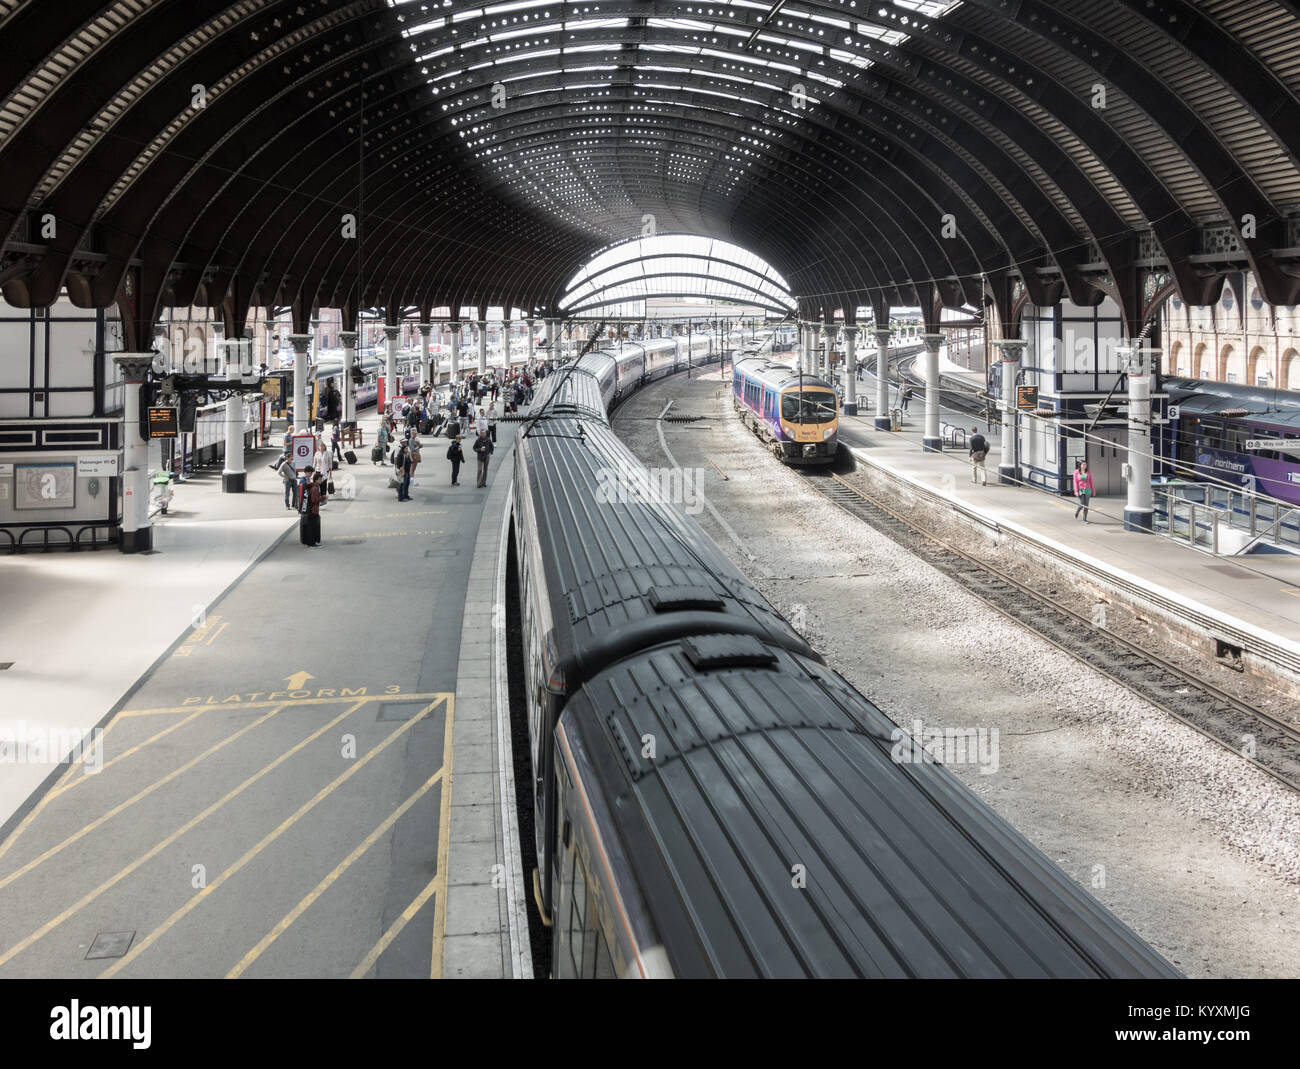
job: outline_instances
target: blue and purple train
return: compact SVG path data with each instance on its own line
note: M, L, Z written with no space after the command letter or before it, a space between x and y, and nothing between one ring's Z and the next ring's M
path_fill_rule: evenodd
M767 444L777 458L789 464L827 464L834 461L838 450L838 398L831 384L824 379L794 370L788 365L773 362L765 357L753 356L736 360L733 369L733 403L742 420Z
M1165 427L1163 454L1178 477L1212 482L1232 487L1242 487L1294 505L1300 505L1300 452L1290 452L1287 447L1300 449L1300 393L1213 381L1165 377L1163 383L1173 417Z

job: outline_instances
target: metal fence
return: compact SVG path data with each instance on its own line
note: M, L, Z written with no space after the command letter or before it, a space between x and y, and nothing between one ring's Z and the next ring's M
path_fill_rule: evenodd
M1262 495L1201 482L1174 481L1154 488L1154 530L1176 541L1217 554L1240 554L1262 543L1300 552L1300 510Z

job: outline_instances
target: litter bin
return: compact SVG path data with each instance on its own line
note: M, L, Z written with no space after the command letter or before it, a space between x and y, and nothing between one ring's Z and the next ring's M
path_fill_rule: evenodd
M901 431L902 427L902 412L901 408L890 408L891 431Z

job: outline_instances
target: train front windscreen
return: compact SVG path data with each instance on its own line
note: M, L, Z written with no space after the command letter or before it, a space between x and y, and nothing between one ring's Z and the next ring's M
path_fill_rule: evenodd
M820 423L829 422L836 418L836 398L832 392L821 390L789 391L782 396L782 417L786 422L801 423Z

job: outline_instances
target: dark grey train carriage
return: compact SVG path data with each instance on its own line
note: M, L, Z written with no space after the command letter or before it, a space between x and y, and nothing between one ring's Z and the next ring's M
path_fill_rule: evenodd
M535 406L516 446L511 554L522 620L538 869L533 884L540 911L551 927L555 977L763 976L1169 977L1177 972L938 764L895 762L895 725L831 670L718 549L680 504L669 500L591 407L608 392L609 363L583 358L546 406Z

